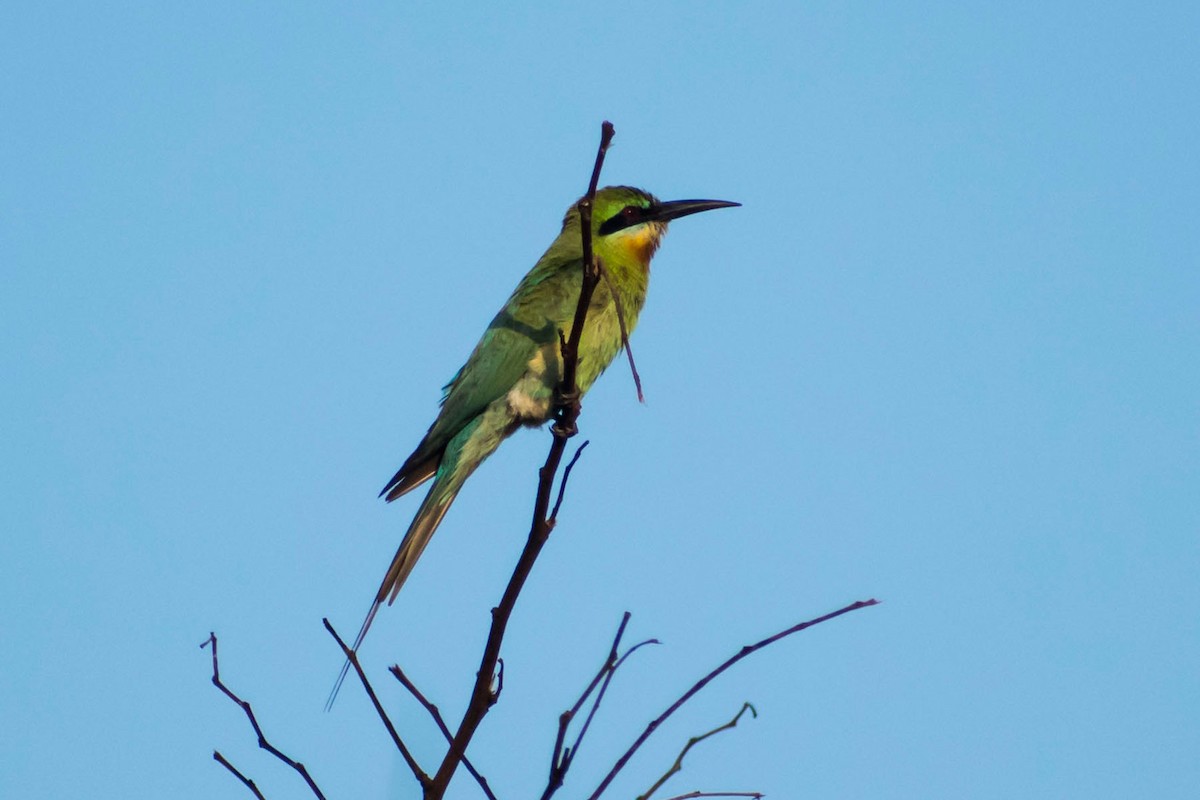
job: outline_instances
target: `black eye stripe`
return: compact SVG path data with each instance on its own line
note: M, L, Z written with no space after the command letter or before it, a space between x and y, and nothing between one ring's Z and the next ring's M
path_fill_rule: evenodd
M628 205L604 222L597 231L601 235L607 235L632 226L644 220L648 214L648 209L632 205Z

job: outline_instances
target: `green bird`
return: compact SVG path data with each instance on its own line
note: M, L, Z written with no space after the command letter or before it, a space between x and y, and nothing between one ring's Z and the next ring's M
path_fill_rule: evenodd
M583 259L579 211L574 203L567 211L559 235L520 283L491 323L465 363L444 388L440 412L423 439L380 493L390 503L431 479L432 483L393 559L353 646L357 651L383 601L393 602L467 478L503 441L521 426L540 426L552 417L556 389L562 376L561 336L569 335L581 288ZM602 261L609 280L601 280L591 301L580 345L577 378L580 395L586 392L623 346L613 290L619 295L628 333L634 330L646 296L650 263L671 220L704 211L741 204L715 200L660 201L641 189L618 186L597 190L593 205L592 229L594 254Z

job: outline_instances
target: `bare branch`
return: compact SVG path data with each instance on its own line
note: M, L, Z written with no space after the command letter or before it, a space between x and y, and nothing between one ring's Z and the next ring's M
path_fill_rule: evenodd
M326 629L336 641L359 678L377 713L392 739L394 744L420 784L424 788L428 787L431 780L417 762L412 754L400 738L393 724L378 699L359 662L356 652L345 643L327 618L323 618L323 624Z
M734 728L747 710L756 718L757 712L751 703L745 702L742 707L730 721L701 735L689 738L685 745L670 768L644 793L637 798L637 800L647 800L671 777L682 770L682 761L691 748L700 742L723 731Z
M292 759L272 745L266 738L257 720L249 702L243 700L230 690L221 680L219 670L217 637L210 631L210 637L200 645L201 649L211 646L213 675L212 683L244 711L257 736L259 747L266 750L298 773L305 781L315 796L321 800L325 800L325 797L303 764ZM222 758L217 758L218 753L214 753L214 758L230 769L233 768ZM253 784L239 772L233 770L249 787Z
M582 251L583 277L580 296L577 303L571 333L562 352L563 360L563 374L560 393L559 423L554 427L559 436L572 429L564 425L563 415L572 410L571 426L578 415L578 388L576 382L578 351L591 298L599 281L599 274L594 257L591 224L593 207L599 176L606 153L614 134L614 127L606 120L602 125L602 133L588 192L577 204L580 221Z
M694 791L683 794L674 796L666 800L691 800L697 798L738 797L754 798L756 800L761 800L765 795L759 792L711 792Z
M585 440L577 449L564 471L563 476L559 484L559 491L554 505L549 517L551 525L556 523L558 513L563 501L566 486L575 465L578 461L584 449L590 444L590 440Z
M612 666L607 672L594 701L570 751L572 761L577 753L580 745L604 697L616 671L625 661L632 654L644 646L652 644L660 644L658 639L649 639L638 643L625 652Z
M618 657L618 649L626 627L631 616L629 612L625 612L605 662L573 706L560 716L557 736L552 755L549 779L541 800L548 800L562 785L584 737L600 705L615 672L633 652L648 644L659 644L658 640L652 639L641 642L628 649L624 654ZM598 685L599 690L586 718L578 733L572 746L564 747L565 737L570 724Z
M453 742L453 735L444 721L437 706L427 699L424 695L407 676L397 663L388 669L393 675L427 711L445 738L448 744ZM487 780L476 769L468 758L464 754L463 765L474 778L486 796L490 800L497 800Z
M652 721L634 743L618 760L594 792L589 796L588 800L596 800L603 792L641 746L664 721L715 678L739 661L753 653L781 639L811 627L859 609L879 604L876 599L856 602L830 613L808 621L799 623L751 645L744 646L741 650L699 680L665 711Z
M214 750L213 757L217 762L221 764L243 783L260 800L265 800L265 797L256 785L254 781L250 779L233 766L220 752Z
M576 433L576 423L580 410L577 374L580 341L589 305L599 278L594 262L591 234L591 211L604 158L614 134L613 126L607 121L602 124L601 137L587 195L578 203L583 258L582 283L571 331L562 348L563 368L562 381L556 393L552 444L545 463L540 471L534 511L529 537L498 605L492 612L492 623L467 708L446 754L425 793L426 800L441 800L481 721L497 698L492 686L507 625L524 584L553 527L547 516L554 479L561 463L567 440Z
M541 800L548 800L562 784L574 754L575 748L564 749L565 739L570 723L591 694L616 663L619 645L631 616L627 610L623 615L607 657L604 663L572 707L560 715L556 739L552 754L550 771L547 786L543 793Z

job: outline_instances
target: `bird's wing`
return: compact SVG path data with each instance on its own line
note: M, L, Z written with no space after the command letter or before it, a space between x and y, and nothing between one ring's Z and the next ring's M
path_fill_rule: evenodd
M466 362L444 389L441 412L420 443L380 493L390 502L418 486L435 475L446 447L450 440L494 401L508 392L524 373L538 346L532 339L502 324L503 311L489 327Z
M441 413L429 433L446 442L490 404L507 393L525 373L539 350L548 347L558 348L560 331L573 314L580 286L572 285L570 273L578 271L578 266L546 254L524 278L486 330L465 364L445 388ZM580 274L574 284L581 282Z
M560 330L573 313L579 289L579 261L561 257L551 249L523 279L483 335L466 362L443 389L441 412L419 445L380 493L392 501L435 475L447 443L494 401L508 393L526 372L537 353L548 345L557 348Z

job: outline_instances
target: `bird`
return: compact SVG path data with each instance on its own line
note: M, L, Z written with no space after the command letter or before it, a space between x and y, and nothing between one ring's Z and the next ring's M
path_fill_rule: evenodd
M581 289L583 257L580 213L576 202L567 209L559 235L518 285L492 321L461 368L443 388L440 412L420 442L379 494L389 503L433 480L384 577L352 648L357 653L382 603L392 604L469 475L510 435L523 426L540 426L552 418L563 369L561 342L570 332ZM609 186L596 191L592 205L592 246L607 275L595 288L581 338L576 376L579 395L584 395L624 345L614 294L618 295L627 334L634 330L646 297L651 263L671 220L697 213L741 204L719 200L661 201L647 191L627 186ZM347 661L330 698L331 703L350 665Z

